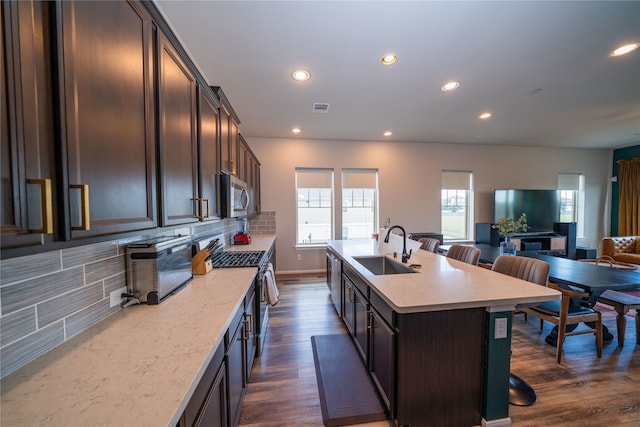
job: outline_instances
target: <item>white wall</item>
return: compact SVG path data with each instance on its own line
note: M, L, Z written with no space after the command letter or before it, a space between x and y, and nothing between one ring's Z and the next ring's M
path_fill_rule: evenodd
M556 189L558 172L580 172L585 175L586 189L585 238L578 241L578 246L597 247L605 233L609 215L609 192L612 158L611 150L558 149L550 148L457 144L336 141L294 139L246 138L261 163L261 182L262 210L276 212L277 224L277 262L279 273L325 269L325 250L295 250L295 191L294 176L296 167L333 167L338 178L342 168L378 168L380 197L379 218L382 225L387 217L391 217L391 225L402 225L409 232L440 231L440 205L441 171L445 169L471 170L474 176L475 202L475 222L493 222L493 190L497 188L538 189ZM298 253L302 259L297 261Z

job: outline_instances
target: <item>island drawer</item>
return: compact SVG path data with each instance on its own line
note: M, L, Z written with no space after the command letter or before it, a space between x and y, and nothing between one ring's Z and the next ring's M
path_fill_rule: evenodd
M395 319L394 312L390 306L374 291L370 292L369 300L370 304L387 323L390 327L394 328L396 326L394 321Z

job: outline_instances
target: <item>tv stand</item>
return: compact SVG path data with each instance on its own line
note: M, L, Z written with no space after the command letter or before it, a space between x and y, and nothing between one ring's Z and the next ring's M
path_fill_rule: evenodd
M575 259L576 255L576 223L554 223L554 230L546 232L530 232L517 234L512 238L512 242L516 243L516 248L518 251L525 250L549 255L566 257ZM497 247L504 238L499 235L498 231L492 228L493 224L487 223L476 223L476 243L489 244ZM534 249L527 249L528 246Z

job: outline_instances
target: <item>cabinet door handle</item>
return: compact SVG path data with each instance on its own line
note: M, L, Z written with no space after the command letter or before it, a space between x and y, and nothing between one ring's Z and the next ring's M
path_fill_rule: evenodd
M373 328L372 316L373 314L371 310L367 310L366 313L366 329L368 330L372 330Z
M31 229L31 232L36 233L53 234L53 213L52 200L51 179L28 179L26 183L31 184L39 185L40 189L42 227L39 229Z
M353 303L355 302L354 293L354 289L351 287L349 287L348 290L348 297L349 303Z
M85 184L73 184L68 187L74 189L80 189L81 211L81 222L80 226L71 226L71 230L80 230L85 231L90 230L90 217L89 194L89 185Z
M191 199L194 203L194 207L197 212L195 215L198 219L202 219L210 217L209 216L209 201L208 199L198 198L194 198L196 199ZM197 203L197 206L195 206L195 203Z
M246 319L241 322L245 325L244 326L242 329L242 335L241 340L244 341L248 341L249 339L249 333L250 331L248 330L247 323L248 323Z
M253 332L253 316L251 313L247 313L244 315L248 316L248 320L244 320L246 321L249 329L248 330L249 333Z

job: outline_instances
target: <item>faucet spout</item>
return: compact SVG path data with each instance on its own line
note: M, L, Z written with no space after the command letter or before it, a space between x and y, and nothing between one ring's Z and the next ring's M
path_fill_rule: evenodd
M398 225L393 225L395 226L390 227L384 239L384 242L388 244L391 232L394 228L398 228L402 231L403 235L403 246L402 259L402 263L407 263L412 254L412 250L410 250L407 254L406 247L407 235L405 230L402 226Z

